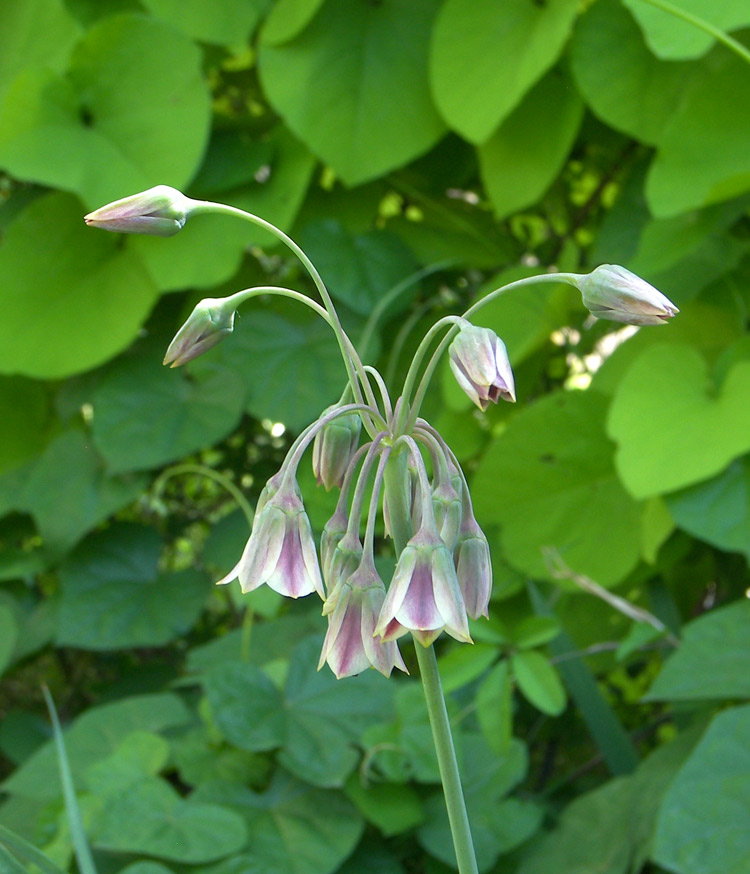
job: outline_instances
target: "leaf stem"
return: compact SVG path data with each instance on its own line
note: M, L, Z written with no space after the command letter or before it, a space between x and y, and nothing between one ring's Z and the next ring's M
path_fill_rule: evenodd
M723 44L746 62L750 64L750 51L738 41L719 28L704 19L674 5L666 0L641 0L644 2L692 25L710 35Z

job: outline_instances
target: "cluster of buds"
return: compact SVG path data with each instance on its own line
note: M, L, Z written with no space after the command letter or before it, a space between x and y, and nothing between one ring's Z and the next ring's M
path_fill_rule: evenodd
M415 353L398 400L393 406L381 375L363 365L342 327L324 284L305 255L283 232L256 217L242 212L241 216L271 231L300 257L315 282L325 307L296 291L278 288L249 289L222 300L208 299L198 304L167 350L165 363L177 366L197 357L232 332L236 306L258 293L275 293L296 299L317 311L336 333L350 380L343 396L295 439L279 472L268 481L258 501L251 535L238 563L219 583L239 580L243 593L265 584L292 598L318 593L329 623L319 666L327 662L337 677L351 676L372 666L388 677L394 668L407 670L396 643L407 633L427 648L443 631L458 641L471 642L468 620L488 615L492 578L489 543L475 519L468 484L458 461L435 428L418 415L422 399L441 353L448 349L451 368L462 390L481 411L500 400L515 401L514 379L505 345L491 329L476 326L467 319L476 309L508 289L537 282L567 282L577 287L593 316L636 325L662 324L677 313L677 308L654 288L624 268L605 265L588 274L550 274L519 280L489 295L461 316L447 316L432 327ZM170 235L178 231L190 215L208 212L241 213L232 207L189 200L176 190L162 186L108 205L85 217L88 225L121 232ZM336 509L323 531L318 554L296 477L301 458L312 443L313 470L320 486L340 489ZM396 544L397 563L387 587L375 566L375 520L382 509L385 530ZM420 368L429 346L440 332L445 333L414 390ZM381 394L376 400L373 381Z

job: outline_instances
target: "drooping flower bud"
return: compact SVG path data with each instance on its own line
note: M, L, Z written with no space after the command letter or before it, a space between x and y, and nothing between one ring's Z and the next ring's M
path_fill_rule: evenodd
M678 308L657 289L627 269L617 265L601 265L592 272L578 278L577 284L581 292L584 305L595 317L638 326L662 324L679 312Z
M271 495L255 518L252 532L238 564L216 584L221 585L239 579L243 594L252 591L265 583L280 594L294 598L306 595L315 591L323 598L324 592L310 523L296 488L282 485L275 494Z
M375 625L386 595L384 585L371 561L366 558L357 569L343 582L334 608L329 617L329 625L318 666L319 670L326 661L338 679L358 674L372 666L388 678L394 667L408 673L395 641L381 641L375 635Z
M456 544L462 519L462 512L461 497L448 479L436 487L432 492L432 504L438 531L448 550L452 552Z
M84 220L88 226L94 227L114 232L153 235L166 237L174 235L181 230L190 214L194 202L176 189L164 185L160 185L139 193L123 198L108 204L85 216Z
M497 403L499 399L515 402L514 380L505 345L491 329L466 324L461 330L450 346L449 351L450 366L460 386L471 400L483 411L487 409L490 402Z
M375 631L384 641L393 640L410 631L423 646L429 646L443 630L459 641L471 642L466 612L451 554L438 533L423 525L407 544L399 558Z
M361 425L361 419L356 413L337 417L317 432L313 444L312 464L314 473L319 485L323 485L328 492L333 486L341 487L347 469L359 444ZM335 410L338 405L332 405L325 410L321 418Z
M220 299L207 298L199 302L171 342L167 350L163 363L172 367L180 366L194 359L217 344L233 331L234 324L235 308L226 298Z
M492 585L492 570L489 545L485 536L472 514L464 516L455 549L454 557L458 582L468 615L473 619L477 619L481 616L489 617L488 609Z

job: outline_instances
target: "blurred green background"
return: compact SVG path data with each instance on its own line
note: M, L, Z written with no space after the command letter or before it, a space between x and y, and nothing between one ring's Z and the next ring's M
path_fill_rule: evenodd
M441 639L438 646L482 872L498 874L750 873L750 335L750 8L744 0L675 0L692 24L643 0L215 0L0 0L0 778L0 824L23 836L68 871L75 865L40 687L47 683L63 716L74 777L100 874L441 874L452 869L452 852L419 682L368 674L338 682L316 666L324 628L319 602L288 603L265 590L246 596L211 584L236 563L249 524L221 480L237 485L252 504L295 434L340 394L345 378L332 333L305 309L270 299L245 306L231 338L180 372L160 367L167 344L197 300L265 283L314 293L300 265L262 231L225 217L197 217L174 239L124 237L86 229L81 216L106 202L161 183L253 211L290 233L317 265L355 342L380 299L403 282L362 352L397 385L426 327L508 280L549 270L585 271L601 263L621 263L660 288L682 311L667 327L636 330L591 319L570 287L546 285L498 299L478 318L507 341L520 402L477 413L443 367L424 408L468 470L478 519L491 541L495 578L490 622L473 623L474 648ZM302 490L318 533L334 506L304 464Z

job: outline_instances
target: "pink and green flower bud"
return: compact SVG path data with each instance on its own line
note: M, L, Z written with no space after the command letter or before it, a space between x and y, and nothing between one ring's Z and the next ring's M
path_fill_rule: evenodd
M473 516L469 515L462 523L454 554L454 558L458 583L468 615L473 619L477 619L481 616L487 618L492 585L492 568L488 541Z
M423 526L406 545L399 558L375 631L384 641L393 640L410 631L423 646L429 646L444 630L458 641L471 642L466 611L451 554L438 533Z
M338 679L358 674L372 666L388 678L394 667L408 673L395 640L383 641L375 637L375 626L386 596L385 587L371 561L365 560L347 579L342 581L336 602L329 616L329 626L323 646L318 669L326 662Z
M320 541L320 561L324 580L330 579L330 570L333 557L336 547L346 534L348 526L348 518L343 507L338 507L333 515L327 522L322 531Z
M348 467L358 447L361 429L361 419L356 413L337 417L317 432L313 444L312 465L318 484L329 490L334 486L341 488ZM333 405L324 411L323 416L334 411L338 405Z
M238 579L244 594L252 591L264 583L283 595L296 598L310 594L314 591L324 598L323 586L310 523L300 498L294 488L281 488L266 501L260 512L256 511L253 529L239 562L217 585L222 585Z
M234 323L235 309L228 299L217 299L207 298L197 304L187 320L174 337L167 350L163 363L172 367L180 366L196 358L217 344L233 331Z
M595 317L638 326L655 325L662 324L679 312L678 308L657 289L627 269L617 265L601 265L589 274L579 277L577 283L582 295L584 305Z
M139 193L110 203L85 216L84 220L88 226L94 227L114 232L153 235L167 237L178 233L184 225L195 202L175 189L163 184Z
M340 539L332 549L324 574L324 579L328 596L323 607L323 615L329 614L334 608L341 590L341 586L361 563L363 551L359 536L350 530Z
M459 385L467 395L482 411L486 410L490 402L496 403L501 399L515 403L515 391L514 378L505 345L493 330L466 324L460 331L449 348L449 363Z

